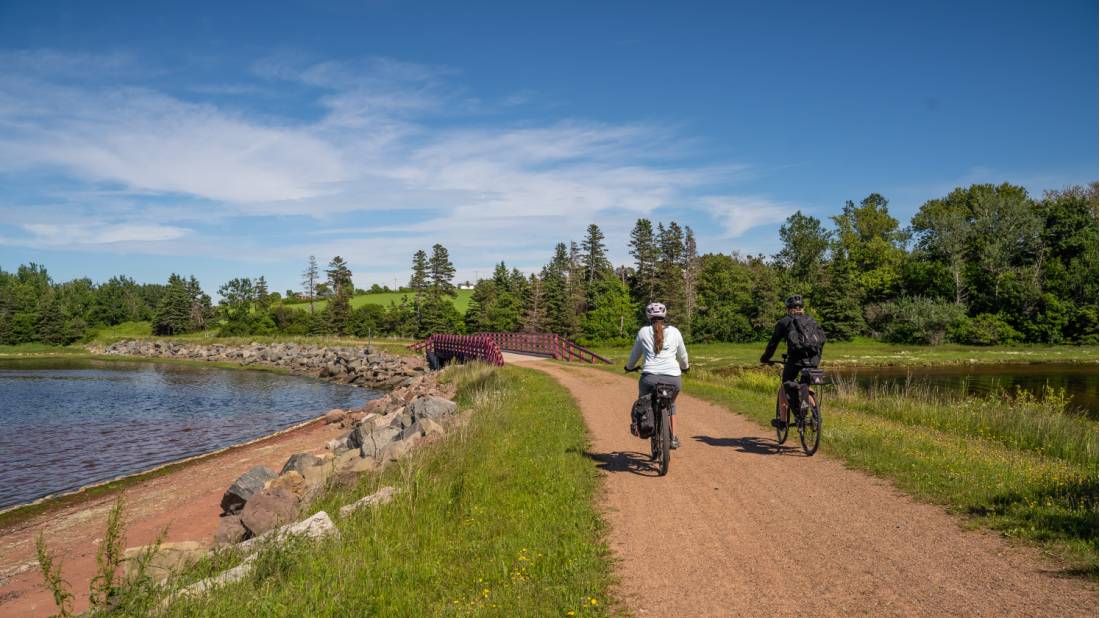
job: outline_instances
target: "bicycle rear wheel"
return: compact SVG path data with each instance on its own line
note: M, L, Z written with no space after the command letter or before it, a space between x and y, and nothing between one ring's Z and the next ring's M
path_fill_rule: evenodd
M777 396L775 417L776 421L782 421L782 404L783 400L787 395L781 386ZM780 445L784 444L788 436L789 426L785 425L781 427L776 425L777 444ZM788 418L791 416L788 413Z
M660 412L660 418L659 439L658 470L659 476L663 476L667 474L670 460L671 433L668 410L663 407Z
M802 447L807 456L812 456L818 448L820 440L821 430L821 420L819 406L815 396L812 404L808 404L808 409L805 415L804 422L800 423L799 430Z

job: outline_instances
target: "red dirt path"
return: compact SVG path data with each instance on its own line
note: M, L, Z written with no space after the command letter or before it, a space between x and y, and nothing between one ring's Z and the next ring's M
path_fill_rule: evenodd
M958 519L935 506L917 502L888 484L820 454L810 458L791 447L776 453L774 433L713 404L684 395L679 398L676 430L682 445L673 455L668 476L657 478L647 459L648 443L628 434L629 408L637 393L635 381L594 369L535 362L528 365L552 375L577 399L591 434L590 456L604 473L603 509L610 526L609 543L618 560L620 586L615 595L637 616L857 615L894 616L1098 616L1096 581L1063 576L1035 550L1012 545L993 533L963 530Z

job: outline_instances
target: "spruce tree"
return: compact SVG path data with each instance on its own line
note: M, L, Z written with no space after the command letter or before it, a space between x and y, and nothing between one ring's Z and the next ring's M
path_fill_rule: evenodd
M527 285L528 293L526 297L524 316L522 326L523 332L534 333L546 332L547 315L543 284L539 277L533 274L529 278Z
M584 270L586 286L590 287L595 280L611 270L611 266L606 256L606 247L604 243L605 236L597 225L593 223L588 226L585 238L582 242L581 247L582 253L581 260Z
M700 261L694 233L690 226L685 226L684 235L684 244L682 258L682 267L684 279L685 307L685 316L680 326L689 339L692 333L692 326L696 309L696 293L700 267Z
M314 301L316 294L316 288L319 278L319 269L315 256L310 255L307 268L303 273L303 278L302 283L310 304L310 314L314 313Z
M192 292L188 283L180 276L173 273L169 278L166 290L162 296L153 317L153 334L168 336L184 334L192 331Z
M635 259L635 264L633 280L633 290L636 298L643 304L653 302L656 294L658 249L652 224L648 219L638 219L631 233L630 248L630 253Z
M344 260L339 256L335 256L330 262L326 271L329 286L332 291L332 296L326 309L328 326L331 332L341 335L347 334L348 325L351 315L350 299L354 291L352 280L352 273Z
M657 275L655 297L652 302L662 302L668 309L669 321L676 322L685 318L685 302L683 264L684 239L682 230L677 223L671 222L668 227L658 224L658 248Z
M442 244L435 244L432 248L432 253L429 263L430 290L434 299L438 299L445 295L453 297L457 296L457 291L453 283L456 270L450 259L447 249Z

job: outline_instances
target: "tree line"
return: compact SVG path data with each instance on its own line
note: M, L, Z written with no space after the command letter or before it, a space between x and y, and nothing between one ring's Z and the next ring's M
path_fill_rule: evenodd
M595 224L589 225L581 242L558 242L547 264L531 275L498 262L491 277L476 281L468 309L461 315L453 304L455 268L443 244L412 255L409 281L399 302L350 306L356 294L349 265L337 255L323 271L312 255L302 275L302 292L269 292L264 278L235 278L219 287L216 308L195 279L172 275L166 285L138 284L123 276L95 286L86 278L55 285L41 265L20 266L15 273L0 272L0 343L70 343L101 327L136 320L151 320L155 334L173 335L215 328L220 336L278 334L422 337L437 332L521 331L558 333L585 343L627 341L642 322L644 305L657 300L668 305L670 318L692 342L742 342L766 339L789 294L801 294L832 340L866 336L899 343L937 344L947 341L969 344L1096 342L1097 334L1097 184L1049 192L1035 200L1023 188L1007 184L977 184L924 203L906 227L890 214L887 198L873 193L857 203L849 201L827 221L796 211L778 230L782 248L773 256L699 252L691 227L638 218L628 240L632 263L615 267L608 258L604 232Z

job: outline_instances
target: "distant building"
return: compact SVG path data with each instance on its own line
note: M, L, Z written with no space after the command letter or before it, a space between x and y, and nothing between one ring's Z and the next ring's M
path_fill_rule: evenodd
M474 289L475 285L469 282L470 281L465 281L457 286L457 289L462 290L470 290Z

